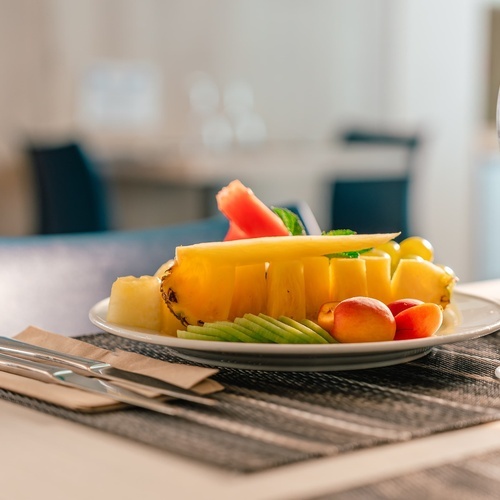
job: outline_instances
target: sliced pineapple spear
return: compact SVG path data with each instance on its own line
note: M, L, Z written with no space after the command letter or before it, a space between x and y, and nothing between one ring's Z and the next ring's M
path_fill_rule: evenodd
M244 311L239 301L242 296L249 306L262 308L258 311L277 316L288 315L300 320L306 316L316 320L320 300L328 301L329 275L324 275L325 283L318 288L323 291L322 298L316 294L309 305L306 290L311 290L314 281L310 258L320 257L327 263L328 259L324 255L360 250L376 246L394 238L397 233L363 235L270 237L207 243L177 247L175 260L164 273L161 286L162 296L174 314L184 325L218 321L233 318L252 311ZM252 266L260 265L261 272L268 263L264 302L260 304L255 292L263 289L263 274L258 275ZM246 280L240 276L242 272L249 273ZM327 264L319 264L325 272ZM243 271L242 266L249 266Z
M133 327L145 328L172 335L190 325L197 325L242 317L249 312L255 315L262 313L278 318L284 316L301 320L305 318L316 320L319 309L324 302L339 301L352 295L367 295L387 303L398 298L414 297L427 302L435 302L445 307L450 303L455 276L442 267L420 259L400 259L391 280L391 264L389 255L377 251L364 253L358 258L330 257L326 255L372 246L385 239L392 238L391 235L328 236L314 237L272 238L273 246L268 246L269 238L264 238L265 256L257 240L243 240L234 245L228 242L204 244L177 248L181 258L168 261L159 268L154 276L126 277L118 278L113 285L108 312L108 321Z
M201 260L217 265L242 265L283 260L294 260L331 254L357 251L378 246L397 237L399 233L377 233L373 234L356 234L329 236L279 236L237 240L232 241L203 243L186 246L180 246L176 248L176 262L181 264L186 260L190 262Z

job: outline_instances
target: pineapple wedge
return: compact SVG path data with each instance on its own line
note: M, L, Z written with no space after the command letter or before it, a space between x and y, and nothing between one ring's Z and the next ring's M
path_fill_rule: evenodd
M218 265L224 264L234 266L283 260L296 260L308 257L315 257L323 255L361 250L378 246L397 237L399 233L361 234L329 236L324 235L318 236L282 236L255 238L222 242L212 242L176 247L176 260L180 265L185 261L191 262L196 259Z
M257 314L265 310L267 294L266 269L266 263L260 263L236 267L234 287L229 314L229 320L233 320L237 317L241 317L248 313Z
M403 298L413 298L421 300L425 302L432 302L442 306L444 308L450 304L453 288L456 281L456 277L448 272L445 268L439 266L428 261L413 259L406 259L404 258L400 260L392 278L392 299L395 300Z
M235 280L235 267L230 265L215 265L206 262L194 261L181 265L174 260L161 279L161 296L169 308L184 326L190 325L202 325L206 322L212 322L220 320L227 320L229 316Z
M273 318L284 316L297 320L303 320L306 316L306 312L305 289L303 263L297 260L292 261L282 261L270 262L267 273L267 296L266 313Z
M345 299L356 296L367 296L368 292L366 272L366 261L360 258L333 258L330 262L330 297L332 302L339 302Z
M316 321L318 316L319 311L322 304L329 300L330 296L330 259L323 256L317 257L308 257L303 260L306 310L306 318Z
M369 297L375 298L387 304L392 301L391 276L391 259L388 254L380 255L375 255L369 253L361 255L361 259L365 260L366 269L367 293Z

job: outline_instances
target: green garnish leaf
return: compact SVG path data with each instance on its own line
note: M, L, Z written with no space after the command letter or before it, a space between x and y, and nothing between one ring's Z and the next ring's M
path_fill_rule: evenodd
M354 231L349 229L334 229L336 230L324 231L323 230L322 235L332 236L343 235L353 235L358 234Z
M359 258L360 254L360 252L356 251L350 251L348 252L344 252L329 254L325 255L326 257L330 259L335 258Z
M286 208L276 207L271 207L271 210L277 215L278 215L292 236L301 235L301 236L306 234L306 231L299 217L295 213L290 210Z
M373 248L369 248L356 251L343 252L325 255L328 259L335 258L359 258L360 255L369 251ZM321 234L329 236L348 235L353 235L358 234L354 231L349 229L337 229L335 230L331 230L327 232L324 232Z

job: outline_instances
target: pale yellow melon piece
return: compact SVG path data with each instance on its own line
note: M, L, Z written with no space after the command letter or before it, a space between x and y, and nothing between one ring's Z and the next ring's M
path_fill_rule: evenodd
M266 310L267 285L266 278L266 263L254 264L236 267L234 288L229 315L229 319L232 320L237 317L241 317L245 314L250 313L257 315Z
M375 298L387 304L392 301L391 278L391 259L389 255L385 253L384 255L364 254L360 257L365 261L366 269L367 293L369 297Z
M445 308L450 302L453 288L456 281L456 277L447 272L446 269L427 261L414 259L407 259L403 258L400 261L393 275L391 283L393 300L404 298L413 298L421 300L425 302L433 302Z
M330 262L327 257L321 256L319 257L310 257L303 259L306 309L306 318L313 320L317 320L319 310L322 305L330 300L330 272L329 270Z
M282 261L270 262L267 271L267 300L266 313L274 318L285 316L297 320L303 320L306 316L305 290L303 264L300 261L295 260L291 261Z
M330 297L333 302L339 302L345 299L356 296L368 296L366 272L366 264L365 260L358 258L332 258L330 262Z
M131 327L135 327L159 331L161 327L161 309L160 282L159 278L152 276L143 276L139 277L129 276L124 276L117 279L112 285L107 315L107 321L117 324Z
M219 265L231 265L235 266L263 262L273 262L287 260L296 260L305 258L351 251L355 251L374 247L397 237L398 233L390 233L386 234L362 234L330 236L323 235L319 236L283 236L256 238L221 242L212 242L176 247L176 260L180 263L193 260L201 260Z
M235 267L231 265L215 265L211 263L203 263L199 261L191 261L183 264L174 261L171 266L166 272L161 281L161 295L171 310L183 325L201 325L205 323L228 319L231 305L235 279Z

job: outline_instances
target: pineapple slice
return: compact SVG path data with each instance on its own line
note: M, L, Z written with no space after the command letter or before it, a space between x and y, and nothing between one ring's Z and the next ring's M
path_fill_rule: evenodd
M162 322L162 315L161 311L162 305L161 297L159 292L160 288L160 282L159 278L152 276L142 276L138 278L133 276L124 276L117 279L112 285L107 315L107 321L122 325L153 330L160 331Z
M444 309L450 302L453 288L457 278L445 268L439 266L428 261L404 258L400 260L392 278L392 299L395 300L403 298L413 298L421 300L425 302L432 302L442 306Z
M391 281L391 257L387 254L379 255L368 253L361 255L361 257L365 262L366 267L367 295L370 297L375 298L387 304L391 302L392 298Z
M267 285L266 280L266 263L261 263L235 267L235 282L231 305L229 313L229 319L232 320L237 317L241 317L248 313L257 314L266 310Z
M161 280L161 296L170 309L183 325L202 325L206 322L211 322L228 319L231 305L235 279L235 267L230 265L215 265L194 260L181 263L173 260Z
M286 316L293 319L300 320L306 318L306 312L305 289L303 263L297 260L291 261L282 261L270 262L267 272L267 303L266 310L268 315L274 318L282 316Z
M366 269L366 261L360 258L332 258L330 262L330 293L331 301L335 302L339 302L345 299L356 296L368 296L367 278Z
M220 265L231 265L235 266L263 262L273 262L287 260L296 260L307 257L315 257L323 255L360 250L374 247L397 237L398 233L391 233L387 234L361 234L329 236L324 235L318 236L282 236L255 238L222 242L212 242L176 247L176 261L180 263L197 260L209 261L213 264Z
M321 256L319 257L310 257L303 259L305 288L306 308L306 318L316 321L321 305L330 300L330 272L329 270L330 262L327 257Z

